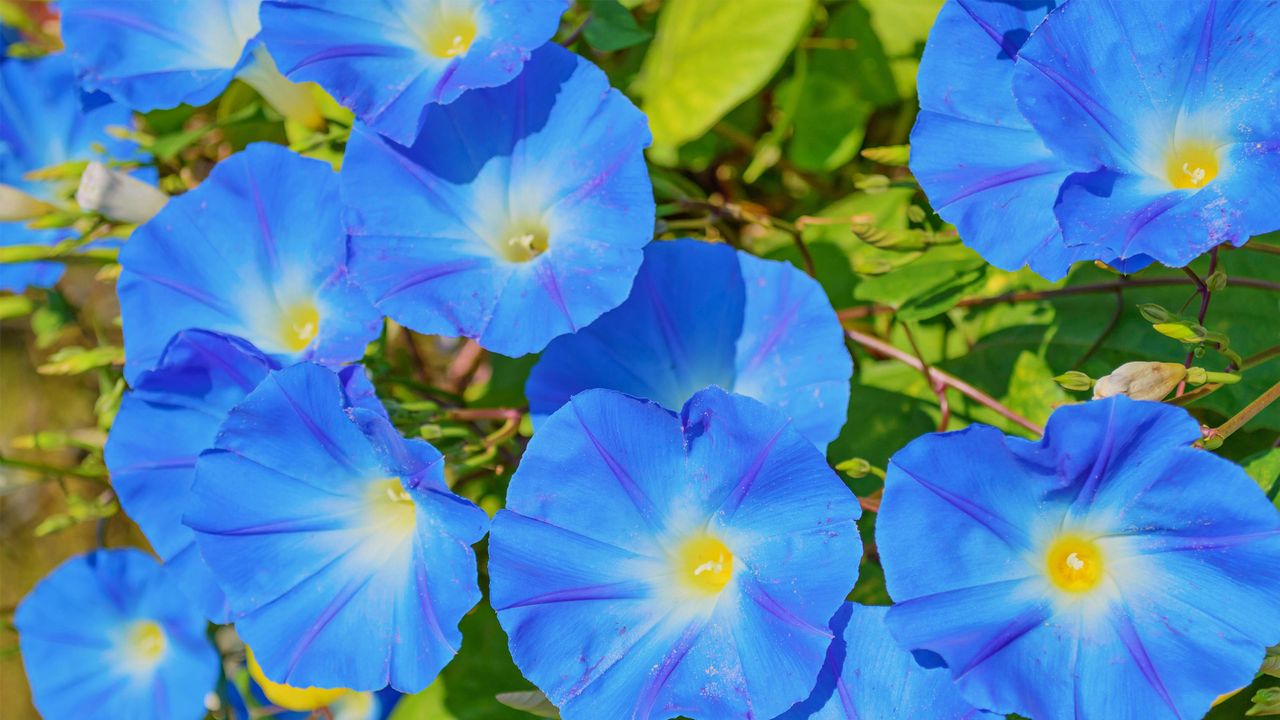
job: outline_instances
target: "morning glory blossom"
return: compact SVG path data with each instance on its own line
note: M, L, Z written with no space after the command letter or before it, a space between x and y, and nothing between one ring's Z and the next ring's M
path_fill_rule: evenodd
M1128 272L1153 260L1180 267L1219 243L1243 244L1252 236L1280 228L1275 211L1280 193L1268 179L1280 171L1280 9L1271 3L1240 0L1197 2L1071 0L1067 2L1023 3L1006 0L949 0L940 14L925 51L919 78L921 112L912 135L912 168L941 216L957 225L962 238L995 265L1011 270L1025 264L1052 280L1064 276L1073 260L1103 259Z
M260 28L259 11L260 0L175 0L168 2L145 0L61 0L63 38L83 87L104 92L124 105L143 112L186 104L197 106L213 101L234 78L249 84L280 114L314 129L324 128L326 122L310 89L283 78L270 54L257 37Z
M346 266L346 236L341 225L337 178L327 163L305 158L277 145L257 143L217 164L207 179L194 190L172 199L159 214L137 230L119 254L123 270L118 284L126 354L125 377L131 382L155 363L173 335L185 329L200 329L241 337L281 365L305 359L332 365L359 359L380 328L380 317L348 277Z
M525 389L536 421L555 411L574 394L593 387L611 388L677 410L697 391L711 384L754 398L789 415L797 429L823 450L838 434L845 421L852 365L839 321L820 285L789 263L764 260L729 247L688 240L650 244L628 300L579 332L554 339L533 369Z
M252 43L259 30L259 0L210 0L166 2L91 0L61 0L62 31L68 54L75 63L84 88L104 91L120 102L141 111L173 107L183 103L200 106L216 97L251 58Z
M1045 720L1153 720L1202 717L1216 698L1250 683L1268 645L1280 642L1280 616L1275 610L1280 591L1280 514L1239 466L1191 445L1201 437L1199 424L1180 407L1117 397L1059 408L1049 420L1044 439L1034 442L1007 436L986 425L918 438L892 458L875 535L893 605L886 620L902 648L928 650L942 657L966 700L978 707Z
M442 455L423 440L403 440L384 414L353 405L336 373L311 363L302 363L271 374L227 415L213 447L200 456L184 522L194 530L200 551L229 600L239 635L252 648L266 678L296 687L345 688L361 691L391 687L408 693L427 687L460 648L459 620L480 599L472 544L484 536L489 521L484 512L445 487Z
M225 597L198 552L193 532L181 522L195 477L195 463L200 453L213 446L218 428L232 408L246 397L278 365L245 341L199 330L185 330L174 336L154 368L140 374L123 397L105 447L105 459L114 489L124 511L138 524L154 549L181 582L184 589L212 622L226 623L231 619ZM339 374L352 403L383 413L361 366L348 366ZM157 441L157 430L163 428L163 442Z
M99 550L67 560L37 584L18 606L14 619L27 678L36 708L45 720L78 720L91 717L134 718L141 720L197 720L205 716L204 696L213 689L219 674L219 656L205 636L206 622L198 610L192 606L176 580L151 557L136 549Z
M74 161L105 159L101 151L119 160L134 159L137 155L135 143L115 139L106 131L110 127L133 127L132 113L124 106L108 102L104 96L83 97L75 89L74 73L66 56L55 55L37 59L0 58L0 245L51 244L76 236L73 229L35 229L28 226L28 221L68 206L72 191L56 182L33 179L28 173ZM62 264L40 262L0 265L0 290L19 292L29 286L46 287L56 282L62 274Z
M516 80L497 88L470 91L451 104L428 106L418 139L406 147L384 139L357 122L340 172L351 240L351 272L378 308L402 325L421 333L474 338L488 350L514 356L542 350L553 337L578 330L625 300L653 230L654 202L642 149L651 141L643 114L609 84L603 72L584 59L554 44L536 51Z
M296 81L315 81L355 113L371 129L399 143L411 144L419 133L425 110L433 103L449 104L469 89L502 86L516 77L532 52L553 36L569 0L384 0L355 4L342 0L267 0L262 7L262 37L286 76Z
M861 544L856 526L860 505L817 450L781 413L754 400L712 387L695 394L679 413L608 389L579 393L544 421L531 441L509 487L506 508L495 516L490 543L491 601L506 632L516 664L570 720L624 717L659 720L682 714L695 719L770 718L809 695L834 635L828 624L856 580Z

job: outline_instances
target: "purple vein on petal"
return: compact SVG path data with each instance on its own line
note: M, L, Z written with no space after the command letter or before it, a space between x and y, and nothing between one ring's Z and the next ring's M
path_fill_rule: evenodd
M1013 168L1000 172L988 175L979 181L967 184L954 195L939 202L937 208L943 209L961 201L983 192L1015 183L1064 172L1064 167L1055 163L1039 162Z
M439 643L447 647L455 654L459 651L446 636L432 601L428 583L426 556L422 538L419 534L415 539L415 547L414 551L417 556L414 566L414 581L420 608L429 630Z
M578 328L567 306L553 268L550 262L545 260L536 265L535 271L540 283L550 298L565 318L572 332L576 333Z
M954 677L957 681L1001 651L1042 624L1049 615L1047 601L1027 608L998 632L962 667L957 670Z
M285 682L289 682L297 666L308 649L315 641L319 635L359 592L372 581L373 575L363 578L356 578L346 584L339 593L322 612L300 638L291 655Z
M482 261L475 259L466 259L437 264L414 273L393 286L378 297L376 302L380 304L388 299L420 285L453 275L470 271L482 265Z
M571 399L569 404L573 409L575 416L587 438L637 510L641 517L652 527L661 530L661 524L656 510L652 502L624 468L609 452L591 430L582 416L576 404Z
M993 535L1012 547L1028 548L1031 544L1023 531L984 507L948 491L917 476L899 464L893 464L926 490L988 529Z
M1112 626L1147 682L1170 710L1176 719L1182 717L1149 655L1130 618L1127 604L1121 601L1118 607L1112 611L1110 618Z
M718 513L723 515L722 522L727 523L734 515L758 478L763 466L784 430L789 426L791 421L787 419L774 433L759 451L740 479L719 506Z
M640 581L620 581L617 582L563 589L540 594L494 609L500 611L516 608L551 604L607 600L627 600L647 598L652 594L648 584Z
M697 638L700 634L705 623L695 623L688 626L671 651L666 654L651 676L639 698L631 715L634 720L648 720L651 716L651 712L659 694L679 665L688 654Z
M335 440L328 435L303 409L293 398L279 381L278 377L273 375L272 378L281 395L310 434L325 450L330 456L355 475L361 473L354 463Z
M785 624L810 634L830 639L834 636L828 627L815 625L797 616L779 603L767 593L756 579L743 576L740 582L747 596L759 607Z
M160 285L180 294L184 295L202 304L236 322L240 322L241 318L236 314L220 299L172 279L136 270L129 270L129 272L143 279Z

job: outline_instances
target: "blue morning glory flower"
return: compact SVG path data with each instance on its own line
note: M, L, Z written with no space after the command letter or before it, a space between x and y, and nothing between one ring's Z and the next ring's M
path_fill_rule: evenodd
M459 619L480 599L472 544L484 535L489 521L482 510L450 492L444 483L442 455L422 440L403 440L383 414L351 405L337 374L308 362L272 373L229 414L212 448L200 456L185 521L195 532L200 551L227 596L241 637L250 645L267 678L293 686L369 690L390 686L411 693L426 687L460 648Z
M495 516L490 542L491 601L507 634L516 664L560 709L565 720L625 717L643 720L683 715L700 718L770 718L809 695L833 636L828 624L856 580L861 544L855 522L861 512L855 498L827 465L822 455L780 412L751 399L711 387L694 394L678 415L655 404L609 390L589 390L577 395L544 421L532 439L511 482L506 507Z
M252 40L259 31L259 0L210 0L161 2L86 0L60 0L63 38L86 89L103 91L122 103L141 111L174 107L183 103L200 106L216 97L251 58Z
M366 344L377 335L381 318L347 276L346 237L341 225L337 178L327 163L302 157L280 146L258 143L219 163L199 187L170 201L160 213L136 231L121 252L119 289L126 353L125 377L132 383L142 371L154 365L172 335L184 329L200 329L235 335L248 341L277 363L286 364L305 359L332 365L362 358Z
M939 15L921 66L919 88L922 111L912 135L912 168L941 216L957 225L964 240L997 266L1013 270L1025 263L1046 277L1060 278L1075 259L1114 259L1119 268L1132 271L1153 259L1178 267L1219 243L1243 244L1251 237L1280 227L1271 209L1280 199L1266 189L1280 168L1279 51L1280 12L1268 3L1233 0L1211 3L1170 3L1161 1L1025 3L1002 0L950 0Z
M627 301L582 330L553 340L534 367L525 388L536 421L553 412L578 392L595 387L609 388L654 401L676 411L697 391L711 384L752 397L791 416L794 427L822 449L837 436L846 419L852 364L838 320L821 286L789 263L763 260L725 246L682 240L650 244Z
M901 646L941 655L966 699L977 707L1044 720L1149 720L1202 717L1217 696L1249 684L1268 646L1280 640L1280 617L1274 610L1280 591L1280 514L1240 467L1190 445L1201 436L1198 423L1179 407L1118 397L1060 408L1051 416L1044 439L1034 442L1005 436L992 427L976 425L959 432L925 435L892 458L875 533L890 595L898 602L888 613L888 625Z
M260 383L277 364L240 339L196 330L185 330L174 336L154 369L141 373L122 400L104 451L113 487L124 511L140 526L150 543L211 621L224 623L230 620L225 597L196 549L194 533L181 522L193 482L196 459L201 452L213 446L217 430L229 411ZM339 373L352 403L382 412L361 366L347 366ZM163 442L157 440L157 430L163 428Z
M269 0L262 5L262 37L286 75L296 81L314 81L323 86L373 130L402 144L411 144L419 132L425 108L434 103L448 104L470 89L502 86L517 76L532 51L552 38L569 0L385 0L354 5L343 0Z
M141 720L196 720L205 716L204 696L213 689L219 673L219 656L205 637L205 620L180 589L177 582L151 557L135 549L100 550L68 560L37 584L18 606L14 620L34 705L45 720L74 720L91 717L137 718Z
M76 86L73 70L65 56L57 55L31 60L0 58L0 245L53 244L73 236L73 232L65 229L31 229L25 222L67 204L68 194L58 183L28 179L30 172L76 160L104 159L103 151L117 159L128 159L136 155L136 144L111 137L105 130L112 126L132 127L132 113L123 106L101 102L101 97L84 104ZM62 276L62 264L41 262L0 265L0 290L19 292L30 286L49 287Z
M651 141L643 114L610 86L602 70L557 45L547 45L535 52L517 79L501 87L470 91L451 104L427 107L422 131L410 147L402 147L357 124L347 150L341 174L350 240L352 274L379 308L396 321L420 333L472 337L491 351L516 356L543 349L553 337L583 328L625 299L653 232L654 202L642 150Z
M946 669L922 667L911 654L897 645L885 624L887 608L846 603L832 620L831 626L837 637L832 644L812 695L774 720L973 720L987 715L964 702Z

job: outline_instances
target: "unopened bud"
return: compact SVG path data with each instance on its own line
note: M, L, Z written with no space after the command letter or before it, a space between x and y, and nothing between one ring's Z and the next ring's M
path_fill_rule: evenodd
M1166 336L1184 343L1200 343L1206 338L1206 330L1200 325L1186 321L1175 321L1177 322L1158 323L1153 326L1156 331Z
M1206 278L1205 283L1209 291L1213 292L1217 292L1226 288L1228 283L1228 278L1226 273L1222 270L1218 269Z
M1123 364L1108 375L1098 379L1094 386L1094 398L1099 399L1122 394L1136 400L1161 400L1187 376L1187 369L1181 363L1136 361Z
M0 183L0 221L6 222L23 221L40 217L55 209L53 206L11 185Z
M864 477L872 472L872 466L868 461L862 458L853 458L841 462L836 465L836 469L853 478L860 478Z
M1092 378L1080 371L1069 371L1053 378L1059 385L1068 390L1077 391L1086 391L1093 387L1094 382Z
M87 166L82 176L76 195L77 202L84 210L98 213L111 219L134 223L144 223L159 212L168 201L168 196L156 188L125 173L109 168L104 164L93 162Z
M1173 319L1174 315L1158 304L1152 303L1145 303L1137 306L1140 314L1146 321L1155 324L1168 322Z

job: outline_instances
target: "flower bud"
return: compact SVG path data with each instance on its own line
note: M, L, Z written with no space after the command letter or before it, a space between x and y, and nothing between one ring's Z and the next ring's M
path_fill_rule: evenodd
M0 221L8 222L28 220L42 216L55 209L53 206L11 185L0 183Z
M148 220L160 211L168 201L168 196L160 190L125 173L109 168L101 163L93 162L86 167L76 194L77 203L85 210L99 213L111 219L140 224Z
M1093 386L1094 382L1089 376L1082 372L1073 370L1064 373L1054 378L1059 385L1068 390L1077 391L1083 391L1088 390Z
M1205 281L1206 286L1210 292L1218 292L1226 288L1228 283L1228 276L1223 270L1218 269L1207 277Z
M1158 304L1152 303L1145 303L1137 306L1140 314L1147 321L1153 324L1166 323L1174 319L1174 315Z
M836 465L836 469L844 473L853 478L861 478L871 473L872 467L868 461L862 458L851 458Z
M1122 394L1137 400L1161 400L1185 378L1187 373L1186 368L1181 363L1136 361L1123 364L1108 375L1098 379L1094 386L1094 398L1099 399Z

